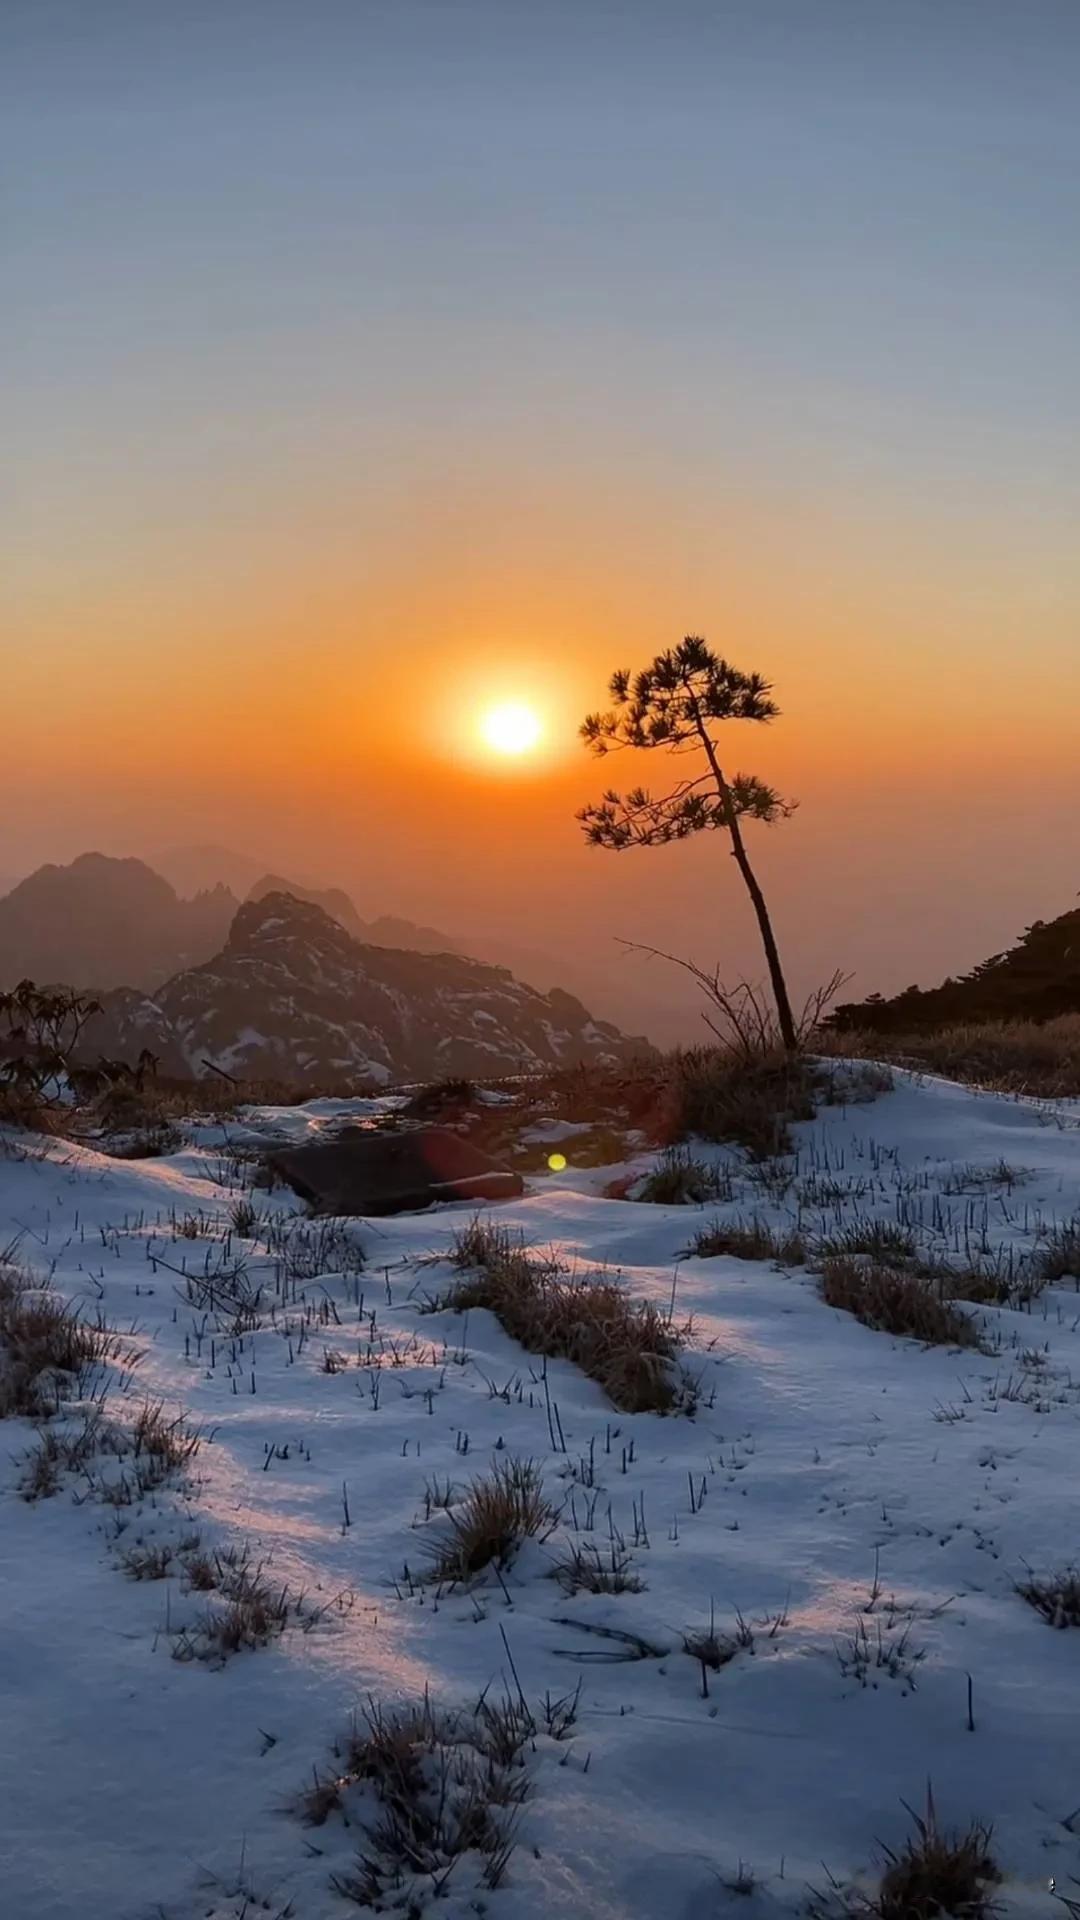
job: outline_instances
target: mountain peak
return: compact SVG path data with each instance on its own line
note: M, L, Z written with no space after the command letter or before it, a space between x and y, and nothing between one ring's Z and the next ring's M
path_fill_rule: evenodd
M513 1074L590 1059L613 1064L642 1050L567 994L545 995L517 980L506 970L458 955L425 953L361 944L319 904L277 890L240 905L222 951L214 958L169 980L152 1001L119 993L86 1035L94 1051L122 1056L137 1042L198 1076L211 1064L238 1079L276 1078L313 1088L359 1082L425 1079L457 1074Z

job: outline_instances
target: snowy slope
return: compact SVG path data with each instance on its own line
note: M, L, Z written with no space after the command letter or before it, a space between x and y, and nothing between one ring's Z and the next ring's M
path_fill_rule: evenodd
M735 1197L719 1209L659 1208L600 1198L610 1168L545 1177L497 1216L576 1261L619 1268L631 1292L694 1316L690 1364L703 1390L695 1418L616 1415L593 1384L564 1362L547 1369L567 1448L553 1452L538 1366L486 1315L418 1314L449 1270L420 1261L447 1248L467 1208L348 1226L369 1259L362 1276L329 1272L302 1290L332 1321L301 1334L303 1300L233 1342L184 1299L184 1279L219 1263L240 1168L209 1127L179 1156L135 1165L59 1145L28 1159L0 1154L0 1232L68 1295L102 1309L141 1355L118 1414L149 1393L207 1431L187 1488L113 1510L74 1475L51 1500L23 1501L18 1456L34 1432L8 1420L0 1453L0 1800L9 1837L2 1910L14 1920L233 1920L263 1912L319 1920L359 1911L332 1888L365 1837L357 1824L304 1827L289 1808L367 1699L470 1705L489 1683L539 1701L583 1686L570 1740L536 1739L506 1883L492 1894L462 1861L435 1910L449 1915L686 1920L805 1912L809 1886L873 1882L880 1843L900 1844L929 1777L944 1821L993 1820L1004 1913L1043 1916L1080 1868L1076 1731L1080 1714L1080 1633L1054 1632L1013 1591L1026 1566L1051 1570L1074 1558L1080 1533L1080 1304L1071 1281L1043 1292L1028 1311L977 1308L997 1352L920 1350L827 1309L810 1274L730 1259L679 1259L692 1231L715 1215L791 1220L806 1180L805 1227L901 1216L946 1250L1028 1248L1042 1224L1080 1209L1080 1137L1070 1117L936 1083L900 1082L893 1094L802 1127L793 1184L766 1192L731 1155ZM536 1460L563 1516L551 1540L528 1544L505 1579L437 1597L413 1578L444 1517L424 1518L424 1483L480 1474L501 1451ZM135 1583L117 1564L132 1543L174 1542L196 1531L208 1549L242 1543L325 1614L220 1667L170 1657L204 1607L180 1577ZM606 1540L620 1529L644 1591L567 1597L548 1573L566 1541ZM682 1647L682 1631L709 1623L726 1632L741 1613L755 1640L707 1683ZM583 1622L633 1631L660 1651L635 1663L578 1660L617 1646L581 1631ZM976 1173L1005 1159L1018 1177L987 1188ZM273 1265L254 1241L245 1249L253 1275ZM281 1216L283 1199L255 1194L258 1207ZM340 1110L322 1102L311 1127ZM325 1372L327 1348L348 1364Z

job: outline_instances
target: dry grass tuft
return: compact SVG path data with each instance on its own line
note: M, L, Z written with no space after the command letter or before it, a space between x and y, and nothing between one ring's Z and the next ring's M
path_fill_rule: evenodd
M131 1578L138 1581L155 1581L168 1577L174 1557L174 1549L168 1544L143 1544L130 1547L120 1555L120 1567Z
M784 1231L773 1229L756 1216L751 1222L735 1222L728 1224L718 1221L700 1230L691 1242L688 1250L691 1255L704 1258L723 1256L759 1261L772 1260L782 1266L804 1265L809 1257L809 1247L801 1232L794 1228Z
M740 1613L736 1613L734 1631L727 1635L717 1632L714 1607L710 1606L709 1628L687 1630L683 1636L683 1648L704 1670L719 1671L731 1662L740 1651L754 1653L755 1637L752 1629Z
M344 1744L341 1769L332 1781L318 1779L300 1798L300 1812L316 1825L344 1807L346 1794L365 1791L375 1799L377 1816L367 1821L366 1843L358 1856L355 1873L334 1878L335 1891L363 1907L382 1907L388 1893L405 1894L393 1903L418 1914L420 1891L438 1897L465 1854L479 1855L481 1886L492 1891L502 1883L514 1845L514 1813L529 1791L523 1753L538 1729L524 1702L509 1699L490 1703L485 1695L471 1714L438 1712L426 1696L421 1705L388 1712L373 1701Z
M1080 1095L1080 1015L1073 1012L1040 1023L1024 1020L971 1022L943 1025L929 1031L832 1030L816 1039L815 1045L839 1055L889 1061L915 1070L924 1069L958 1081L998 1091L1050 1099Z
M150 1492L189 1466L202 1444L202 1432L188 1427L184 1415L168 1418L163 1402L146 1401L136 1415L132 1433L135 1479L140 1492Z
M934 1289L932 1283L914 1274L846 1255L824 1259L819 1276L820 1291L827 1304L851 1313L869 1327L916 1340L926 1345L979 1347L980 1331L971 1317Z
M937 1916L950 1916L952 1920L980 1920L990 1910L989 1888L1002 1877L990 1853L991 1826L974 1821L965 1833L950 1833L939 1829L932 1793L928 1786L925 1813L921 1816L909 1808L916 1829L899 1854L886 1848L887 1866L871 1911L881 1920L937 1920Z
M1048 1232L1038 1250L1037 1263L1039 1276L1050 1283L1069 1277L1080 1284L1080 1215L1053 1228Z
M613 1540L605 1553L596 1544L570 1545L552 1568L552 1575L569 1595L583 1591L593 1593L643 1592L646 1585L633 1568L631 1557L623 1547Z
M665 1136L674 1141L693 1137L737 1144L754 1160L767 1160L791 1151L791 1124L813 1118L816 1106L814 1069L803 1057L774 1052L751 1061L722 1047L687 1049L670 1056L665 1091Z
M465 1582L491 1565L500 1568L507 1566L525 1539L545 1536L555 1523L556 1513L544 1495L540 1472L531 1461L510 1460L496 1464L488 1478L474 1480L460 1503L449 1512L449 1530L432 1550L432 1578L450 1583Z
M635 1198L640 1202L664 1205L697 1205L731 1196L730 1174L726 1180L721 1172L704 1161L692 1157L684 1146L667 1149L657 1164L645 1178L638 1189Z
M563 1273L553 1261L537 1258L505 1229L475 1219L456 1242L450 1258L461 1268L474 1268L431 1304L433 1309L488 1309L494 1313L507 1333L530 1352L569 1359L600 1385L617 1407L628 1412L672 1412L686 1403L685 1388L673 1367L683 1336L651 1303L631 1301L616 1280Z
M916 1239L911 1230L892 1221L862 1218L853 1221L833 1234L823 1238L817 1243L816 1251L826 1258L864 1256L874 1261L889 1265L901 1264L916 1259L919 1251Z
M222 1604L211 1604L195 1630L181 1632L173 1642L173 1657L183 1661L198 1660L221 1663L237 1653L263 1647L282 1634L291 1621L304 1624L306 1616L302 1598L292 1595L287 1587L272 1585L261 1568L250 1566L245 1553L230 1557L217 1555L213 1564L215 1576L210 1585L220 1592ZM185 1564L189 1586L197 1586L190 1561Z
M104 1450L119 1451L123 1444L121 1436L107 1423L100 1404L83 1413L76 1425L51 1423L40 1430L35 1446L25 1453L19 1487L23 1498L30 1501L52 1497L59 1489L65 1473L84 1473L98 1454Z
M1017 1585L1017 1592L1054 1628L1080 1627L1080 1573L1073 1567L1068 1568L1042 1578L1032 1576Z
M100 1318L89 1321L52 1294L47 1284L36 1281L10 1261L0 1260L0 1417L22 1416L34 1419L45 1419L57 1410L64 1392L78 1392L88 1372L107 1363L118 1351L117 1335Z

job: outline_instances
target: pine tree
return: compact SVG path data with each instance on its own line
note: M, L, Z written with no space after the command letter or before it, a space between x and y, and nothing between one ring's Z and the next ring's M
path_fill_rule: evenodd
M578 811L588 842L619 852L633 846L657 846L710 828L727 832L732 853L752 901L766 958L783 1046L796 1050L797 1036L782 966L765 899L746 852L741 823L746 818L771 824L790 815L794 806L754 775L723 772L714 723L737 719L766 723L778 714L769 683L759 674L744 674L714 653L700 636L690 635L635 676L622 669L609 682L613 711L588 714L580 730L584 741L599 757L618 749L663 750L673 754L703 754L705 771L681 781L662 798L636 787L624 795L608 790L598 803Z

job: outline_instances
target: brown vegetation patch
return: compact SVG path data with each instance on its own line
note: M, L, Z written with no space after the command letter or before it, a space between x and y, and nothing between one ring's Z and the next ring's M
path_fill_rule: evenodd
M979 1347L981 1334L974 1320L938 1291L932 1283L914 1274L848 1255L824 1259L818 1280L822 1298L831 1306L851 1313L867 1326L931 1345Z
M497 1463L487 1478L474 1480L461 1500L448 1510L449 1526L432 1551L431 1578L450 1583L465 1582L490 1566L501 1568L508 1565L526 1538L546 1535L555 1523L556 1513L544 1494L541 1473L531 1461L511 1460Z
M616 1280L566 1273L553 1262L533 1256L504 1228L476 1220L457 1238L452 1255L456 1265L471 1269L430 1305L435 1309L486 1308L494 1313L507 1333L529 1351L570 1360L597 1382L616 1406L627 1412L671 1412L686 1402L686 1388L673 1367L683 1336L652 1303L632 1301Z

